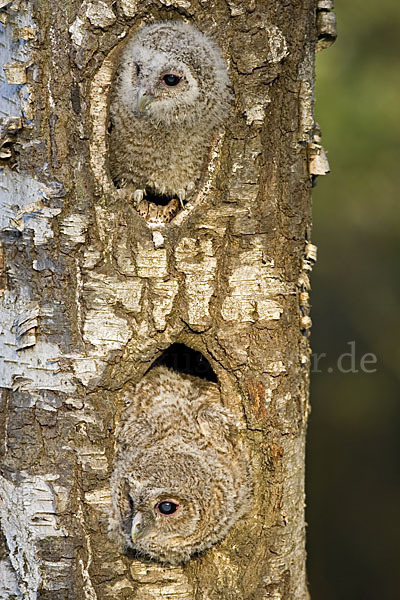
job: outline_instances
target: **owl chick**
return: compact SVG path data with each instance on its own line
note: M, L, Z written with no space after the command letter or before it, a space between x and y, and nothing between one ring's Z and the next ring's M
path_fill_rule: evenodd
M192 26L180 21L164 21L148 25L133 34L123 48L110 96L110 126L108 144L110 174L117 187L131 189L134 203L137 207L147 193L179 199L181 206L195 188L203 172L215 135L227 116L231 98L227 67L216 44L208 37Z
M218 384L173 371L165 367L154 367L139 383L128 390L129 404L123 415L117 431L117 454L111 481L112 509L109 528L110 535L122 549L132 548L140 555L173 565L184 563L195 553L203 551L222 539L249 508L252 495L252 474L248 455L238 436L238 423L235 417L221 405Z

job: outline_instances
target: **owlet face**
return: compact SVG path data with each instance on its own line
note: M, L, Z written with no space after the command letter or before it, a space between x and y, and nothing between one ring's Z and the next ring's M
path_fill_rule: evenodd
M183 562L189 558L193 553L201 551L210 546L224 536L232 518L232 508L239 517L243 508L240 504L236 506L237 500L234 488L236 484L228 469L216 464L210 469L207 463L209 459L206 452L186 452L165 448L159 448L141 460L134 471L128 475L121 490L122 495L121 504L124 513L122 520L126 545L141 554L172 564ZM231 506L225 506L223 499L226 493L232 495Z
M166 21L146 26L128 43L124 51L123 69L120 75L123 104L135 115L158 123L171 124L186 122L192 125L208 114L209 119L222 120L225 116L230 96L227 90L228 78L225 65L215 44L198 30L184 23Z
M150 50L142 47L137 49L135 56L135 68L132 72L132 85L133 89L132 104L132 110L142 117L167 122L171 121L171 114L177 120L185 114L186 110L197 102L199 94L199 87L189 68L183 63L168 56L162 52Z

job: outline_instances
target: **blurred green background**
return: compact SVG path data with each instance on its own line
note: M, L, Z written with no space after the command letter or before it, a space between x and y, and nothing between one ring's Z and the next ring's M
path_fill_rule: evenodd
M327 353L319 362L319 372L312 375L311 396L312 409L308 441L308 570L312 600L390 600L400 598L398 564L400 557L400 405L399 401L400 381L400 192L400 0L336 0L338 39L335 45L317 55L316 120L320 123L332 173L320 178L314 191L314 218L313 241L318 247L318 261L312 276L313 353ZM338 367L339 356L350 351L353 340L356 360L353 372L342 373ZM377 363L366 366L375 373L364 372L359 361L366 352L376 355ZM351 367L350 356L342 360L346 371Z

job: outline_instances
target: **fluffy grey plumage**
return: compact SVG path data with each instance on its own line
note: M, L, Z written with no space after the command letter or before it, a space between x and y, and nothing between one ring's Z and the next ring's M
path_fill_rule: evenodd
M111 176L118 187L130 187L137 205L147 192L179 198L182 203L194 189L202 174L214 136L226 118L231 98L227 68L218 48L212 40L194 27L183 22L165 21L148 25L133 34L123 48L111 92L110 108L109 163Z
M249 458L237 434L237 419L221 405L219 388L216 384L170 370L164 367L155 367L135 386L128 391L130 404L123 415L117 431L117 455L111 480L112 508L109 531L111 536L123 549L132 548L141 554L164 563L177 564L187 561L193 553L201 552L223 538L231 527L249 509L252 493L252 478Z

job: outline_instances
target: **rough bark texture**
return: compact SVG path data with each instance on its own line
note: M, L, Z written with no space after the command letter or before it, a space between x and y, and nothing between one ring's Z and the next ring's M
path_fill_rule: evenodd
M6 77L2 82L1 112L16 118L4 123L1 195L0 302L3 355L0 362L2 459L0 484L3 545L0 564L1 598L101 600L118 598L199 600L236 599L305 599L304 458L309 362L308 274L316 255L310 240L311 213L309 159L313 128L312 101L316 20L316 0L190 0L84 0L20 0L1 8ZM203 352L221 383L225 403L244 417L256 476L256 500L252 512L218 545L183 568L164 568L119 554L106 535L110 499L109 480L114 450L113 433L120 409L120 391L127 381L138 381L156 358L175 341ZM153 19L184 18L216 38L229 62L235 93L235 110L213 159L202 196L155 236L132 206L119 198L107 174L105 139L107 97L116 47L129 30Z

